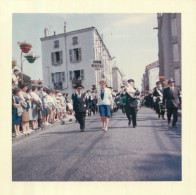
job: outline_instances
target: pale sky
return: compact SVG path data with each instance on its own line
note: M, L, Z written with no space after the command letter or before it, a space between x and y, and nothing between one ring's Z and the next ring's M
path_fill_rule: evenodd
M44 36L44 29L46 26L49 30L49 35L53 35L56 30L56 34L63 33L64 29L64 21L67 21L67 32L93 26L97 28L98 32L103 35L104 42L112 57L115 57L114 61L121 71L125 74L127 79L134 78L137 87L141 90L141 79L145 70L145 66L157 60L158 60L158 49L157 30L152 29L157 26L157 21L156 14L90 14L79 14L13 14L13 19L12 46L13 44L12 57L17 60L17 62L20 66L20 49L16 42L21 41L26 41L32 44L32 50L34 54L37 54L41 57L32 64L30 64L25 60L23 72L28 75L33 79L42 79L42 72L41 43L40 38Z

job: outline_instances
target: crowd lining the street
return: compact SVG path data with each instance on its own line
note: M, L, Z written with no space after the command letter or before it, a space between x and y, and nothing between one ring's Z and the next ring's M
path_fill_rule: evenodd
M20 79L18 76L18 71L14 69L14 73L12 79L12 118L13 130L15 134L15 137L27 135L34 131L45 128L45 127L60 121L69 116L67 115L75 116L76 120L80 123L80 119L78 119L76 114L74 110L74 99L76 100L74 95L78 93L78 87L75 88L75 92L71 96L67 93L62 94L61 90L52 90L42 86L42 85L37 86L35 85L19 84ZM157 112L159 119L161 115L164 120L164 116L166 108L163 102L163 91L159 90L156 92L157 89L161 89L163 88L162 84L159 80L156 84L157 86L152 91L148 92L144 95L139 95L138 97L134 97L137 101L135 108L136 108L136 112L140 109L142 105L153 108ZM121 85L121 91L113 90L113 87L106 86L107 90L111 91L112 102L112 106L111 113L105 115L112 118L113 112L118 112L118 109L121 109L123 113L127 115L129 122L129 127L131 122L131 114L133 119L133 113L128 114L126 100L130 95L126 96L127 92L129 88ZM82 88L82 93L85 94L85 98L88 103L88 111L84 117L94 115L98 112L100 112L100 106L98 100L97 89L88 90L84 93L84 88ZM135 83L131 78L130 83ZM133 121L135 120L135 127L136 125L136 117ZM136 88L132 88L135 89L134 93L136 93ZM105 113L103 110L103 116ZM104 126L104 120L103 123Z

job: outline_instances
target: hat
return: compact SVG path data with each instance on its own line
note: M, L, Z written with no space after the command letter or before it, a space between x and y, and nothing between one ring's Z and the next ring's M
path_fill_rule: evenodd
M103 83L102 82L106 84L106 80L105 79L101 79L99 82L99 83Z
M130 79L126 82L130 83L128 82L134 82L134 80L133 79Z
M157 81L156 84L157 85L163 83L161 81Z
M20 71L18 69L14 69L14 72Z
M76 88L78 89L82 89L85 88L81 85L77 85Z
M175 81L174 82L173 78L170 78L168 81L168 83L174 83Z

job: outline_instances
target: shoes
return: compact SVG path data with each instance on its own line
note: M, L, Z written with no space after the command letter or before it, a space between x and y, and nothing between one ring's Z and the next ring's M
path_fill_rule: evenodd
M129 127L131 125L131 121L129 121L128 124Z
M176 125L172 125L173 128L177 128L177 126Z
M133 128L136 128L136 126L133 126Z
M162 118L163 120L167 120L163 117Z
M158 115L158 118L160 118L160 115Z

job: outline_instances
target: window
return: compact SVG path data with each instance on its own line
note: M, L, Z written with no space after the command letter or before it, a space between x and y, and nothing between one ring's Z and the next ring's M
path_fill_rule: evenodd
M80 80L84 80L84 70L77 70L73 71L69 71L69 79L72 81L76 82Z
M80 70L81 79L84 80L84 70Z
M51 73L52 83L54 83L54 73Z
M73 44L74 45L78 44L78 37L74 37L72 38Z
M62 89L63 87L63 82L65 82L65 72L57 72L55 73L51 73L52 83L54 84L54 88L57 89Z
M54 48L59 48L59 41L57 40L55 41L54 42Z
M62 81L65 82L65 72L62 72Z
M77 48L75 49L71 49L69 50L70 62L77 62L81 61L81 48Z
M63 63L63 60L62 51L57 51L59 52L55 52L51 53L51 57L52 65L59 65Z

